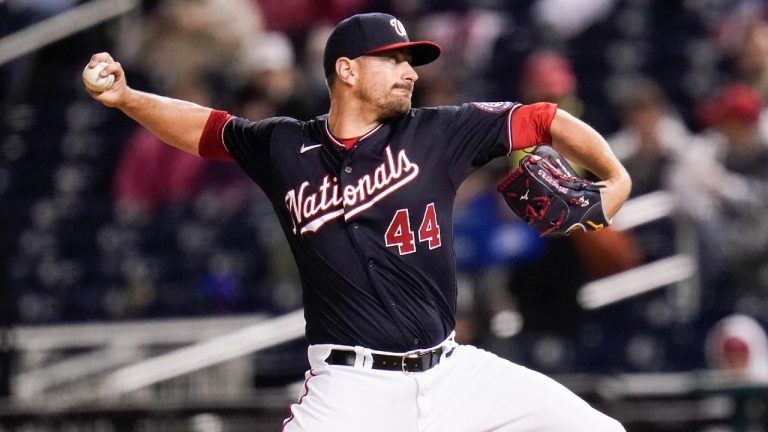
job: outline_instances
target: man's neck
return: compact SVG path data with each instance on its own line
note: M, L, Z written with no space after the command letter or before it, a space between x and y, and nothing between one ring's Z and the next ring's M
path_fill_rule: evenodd
M347 138L358 137L371 130L381 123L379 119L376 115L355 103L339 103L332 100L331 103L328 116L328 127L330 132L337 138Z

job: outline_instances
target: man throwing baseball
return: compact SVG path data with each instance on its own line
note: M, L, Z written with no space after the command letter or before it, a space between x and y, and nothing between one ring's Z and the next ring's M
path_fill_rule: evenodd
M204 158L234 160L270 197L297 263L302 281L310 366L302 391L283 427L283 431L426 432L465 431L619 432L624 428L551 379L474 347L455 343L453 336L457 293L452 228L452 207L457 187L473 169L516 150L547 142L566 157L599 175L604 216L609 221L628 197L631 180L598 132L551 104L477 103L435 108L411 108L411 95L418 76L414 68L437 59L441 47L430 41L411 42L401 22L391 15L373 13L352 16L338 24L326 44L324 65L331 96L329 113L307 121L285 118L248 120L190 103L136 91L128 86L122 68L107 52L93 55L88 66L109 63L101 75L114 74L115 82L107 91L90 95L107 106L116 107L170 145Z

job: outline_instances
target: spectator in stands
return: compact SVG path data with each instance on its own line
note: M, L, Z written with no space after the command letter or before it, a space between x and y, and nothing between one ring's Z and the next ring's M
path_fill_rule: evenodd
M261 36L263 27L260 10L249 0L162 0L146 20L146 30L142 48L136 53L137 61L155 84L164 87L174 87L185 81L216 78L225 83L234 82L242 71L243 64L240 60L249 46Z
M759 95L752 89L742 84L731 84L721 89L715 97L700 109L702 121L709 127L701 139L691 142L691 147L671 170L670 187L685 204L682 208L693 220L700 231L703 276L702 281L709 284L709 290L718 290L720 307L732 304L745 294L758 292L768 287L768 282L759 277L768 264L768 254L765 247L768 242L768 169L768 147L758 131L758 119L763 106Z
M689 207L694 212L705 216L708 212L716 212L730 205L737 208L737 200L744 200L751 197L747 190L738 189L739 186L759 185L768 179L768 172L765 168L768 156L762 136L758 132L758 121L760 113L764 106L759 94L754 90L742 84L731 84L721 88L713 99L700 106L699 113L702 124L708 129L702 142L702 148L695 152L686 152L693 157L697 157L693 172L687 172L699 187L701 205ZM725 180L733 180L737 183L730 183ZM751 192L758 192L759 188ZM748 182L743 184L738 181Z
M445 5L439 9L426 14L419 20L418 33L428 39L440 40L443 51L442 55L452 60L448 64L455 62L462 65L462 71L467 74L471 74L483 68L492 58L493 41L497 39L505 27L505 17L497 11L476 6L471 2L452 2L454 5ZM471 85L476 84L468 81L466 84Z
M763 100L768 100L768 21L751 16L747 22L738 27L731 23L732 33L736 33L730 37L736 40L731 42L731 46L724 46L725 53L733 53L728 57L732 59L732 67L731 74L734 80L745 84L755 90ZM763 109L760 116L759 125L760 133L768 143L768 110Z
M278 32L267 32L255 43L250 45L247 49L242 60L243 65L242 86L256 89L274 105L277 115L301 118L318 115L322 112L314 109L316 94L311 88L312 83L300 79L296 63L294 48L288 36ZM323 94L327 96L327 91L324 87Z
M610 12L614 6L615 0L584 0L576 2L568 0L539 0L534 3L532 14L540 26L551 31L559 37L565 39L573 38L597 22L605 18Z
M583 115L583 105L577 94L578 82L568 59L563 55L555 51L546 49L533 52L527 58L523 65L521 80L521 96L523 102L544 101L557 103L559 107L578 117Z
M741 314L734 314L726 317L717 322L708 332L705 344L705 353L708 365L711 369L719 371L729 376L751 380L768 381L768 337L762 325L752 317Z
M669 103L664 92L654 81L644 79L632 84L622 101L622 125L620 130L607 139L617 156L624 163L633 179L632 196L643 195L663 188L664 175L676 154L690 140L690 134L685 125Z
M665 181L667 173L677 157L678 152L690 141L690 133L669 102L665 93L656 82L649 79L642 79L628 86L628 91L621 99L622 124L620 130L607 139L620 160L624 163L633 179L632 197L639 196L666 189ZM675 249L675 227L673 221L666 219L654 221L636 228L633 236L645 260L652 261L673 254Z
M741 43L738 47L735 60L738 78L758 92L764 100L768 95L768 23L760 19L750 23L744 28Z

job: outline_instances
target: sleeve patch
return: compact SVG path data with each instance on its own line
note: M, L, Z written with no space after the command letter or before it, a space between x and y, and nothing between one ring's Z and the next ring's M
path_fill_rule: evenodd
M483 111L491 113L500 113L505 111L514 105L512 102L472 102L471 105L476 108Z

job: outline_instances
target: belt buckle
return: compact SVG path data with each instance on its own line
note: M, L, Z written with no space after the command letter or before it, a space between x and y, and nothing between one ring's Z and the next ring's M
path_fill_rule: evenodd
M410 358L411 359L418 359L427 351L419 350L417 351L416 351L404 354L401 358L401 369L403 373L409 373L411 372L406 370L406 360Z

